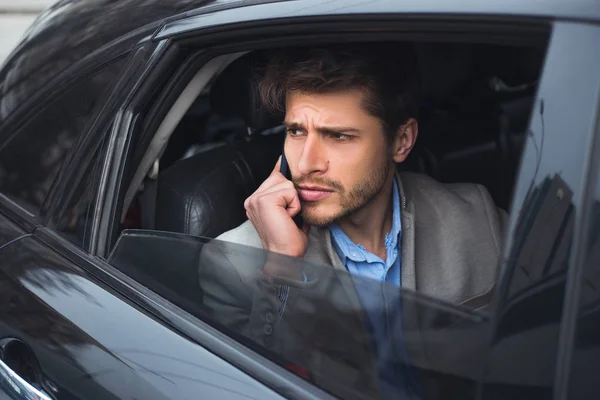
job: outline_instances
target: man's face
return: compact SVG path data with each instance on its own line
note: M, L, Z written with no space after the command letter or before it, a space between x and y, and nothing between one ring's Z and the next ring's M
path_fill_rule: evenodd
M390 147L379 119L367 113L361 104L364 95L358 89L328 94L307 94L295 92L289 93L287 97L285 122L287 130L285 150L293 180L300 197L303 217L306 223L315 226L324 226L350 215L361 209L379 194L389 180L393 165Z

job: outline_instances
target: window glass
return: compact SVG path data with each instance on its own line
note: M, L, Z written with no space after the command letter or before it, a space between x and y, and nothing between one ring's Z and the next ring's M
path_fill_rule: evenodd
M493 326L492 345L486 367L486 381L482 398L558 398L562 396L555 391L563 377L556 374L564 367L559 364L559 346L563 324L570 319L563 315L567 284L571 271L577 223L582 211L578 206L581 202L587 171L586 155L593 138L595 106L598 97L600 53L590 50L596 48L600 30L580 24L556 23L554 28L527 135L512 210L515 217L510 244L501 271ZM565 148L564 131L569 131L569 148ZM564 97L559 94L569 92L572 96Z
M431 299L427 296L399 290L396 286L350 275L332 268L242 245L172 233L137 230L128 230L123 233L109 258L109 263L164 298L277 364L340 398L425 399L473 399L489 320L481 313ZM377 315L386 321L386 333L373 329L370 318ZM369 293L369 301L357 296L355 288L359 288L362 294Z
M587 235L587 246L580 286L579 301L575 331L574 344L569 382L569 393L568 398L579 399L596 399L600 390L600 381L597 376L597 372L600 367L600 174L596 173L598 178L596 183L592 201L590 205L589 231Z
M89 249L89 242L91 238L91 231L98 191L99 190L103 164L105 160L106 148L108 141L108 136L106 134L99 147L95 152L91 159L85 161L86 163L85 168L79 171L78 180L69 202L65 208L58 217L59 223L55 229L73 243L86 249Z
M102 104L103 96L115 81L124 60L120 59L107 65L93 76L79 82L54 99L31 119L4 143L0 146L0 191L31 212L37 213L45 199L57 173L72 146L97 114Z

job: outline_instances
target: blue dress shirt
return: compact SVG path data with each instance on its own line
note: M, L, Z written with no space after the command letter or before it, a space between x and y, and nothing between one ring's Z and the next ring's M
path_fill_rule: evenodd
M401 317L401 304L399 292L384 288L390 285L401 287L401 242L402 234L400 200L398 185L394 180L393 189L393 206L392 227L390 232L386 234L386 261L368 251L360 244L355 244L335 223L329 226L335 249L342 262L353 277L358 277L354 282L360 300L369 319L374 348L377 356L379 375L384 398L396 398L400 390L408 398L420 398L414 384L414 379L408 367L406 351L403 345ZM381 285L382 281L389 285Z
M360 244L355 244L336 224L331 224L329 228L332 235L335 248L342 262L352 275L364 277L377 280L381 282L387 282L397 286L401 286L401 254L400 247L402 231L400 213L400 197L397 183L394 180L393 189L393 208L392 227L390 232L386 234L386 261L369 252Z

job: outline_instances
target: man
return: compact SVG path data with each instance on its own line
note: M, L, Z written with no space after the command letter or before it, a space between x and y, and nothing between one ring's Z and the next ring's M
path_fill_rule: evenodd
M386 282L385 287L402 287L455 304L465 304L478 307L487 303L494 284L501 248L503 216L484 187L472 184L441 184L424 175L396 172L396 165L406 160L417 140L418 79L415 53L410 47L366 45L287 49L273 54L260 73L259 93L263 104L272 111L285 113L286 137L284 151L291 174L291 181L279 172L281 158L275 166L272 173L244 203L248 221L216 239L265 249L269 252L331 266L338 271L348 271L352 276L368 278L354 281L356 309L366 309L378 358L379 375L386 375L390 349L403 340L400 336L410 323L406 319L390 338L389 327L400 322L387 307L401 309L398 301L383 305L391 296L373 289L372 280ZM207 304L232 325L240 326L258 321L255 328L248 328L244 334L251 337L260 330L261 318L247 315L260 315L258 298L269 297L256 286L243 295L241 287L254 285L249 266L242 259L232 260L234 252L225 250L219 255L204 254L206 267L228 257L232 268L205 267L211 271L204 285ZM295 272L293 263L271 260L268 255L261 267L266 275L289 275L301 283L312 278ZM287 293L278 293L277 302L288 305ZM342 299L342 294L328 295L329 288L321 288L322 295ZM298 227L292 218L302 215L303 224ZM311 324L311 318L307 317L297 326ZM396 376L387 374L386 381L396 381ZM394 348L396 358L405 350ZM227 292L227 308L222 307ZM329 310L333 316L343 313Z
M294 49L280 52L266 65L259 88L263 104L274 111L284 111L287 136L284 149L292 176L291 182L279 173L279 161L271 175L244 203L249 221L220 236L220 240L263 247L269 251L328 264L356 274L410 289L456 304L468 302L487 295L493 286L501 247L503 213L498 211L485 188L474 184L441 184L424 175L396 173L396 165L406 160L417 139L418 78L414 52L407 47L365 45L312 49ZM291 218L298 214L302 215L305 224L299 229Z

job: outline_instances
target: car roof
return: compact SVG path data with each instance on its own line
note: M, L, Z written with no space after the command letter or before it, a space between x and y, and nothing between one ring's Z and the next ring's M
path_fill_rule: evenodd
M19 52L26 52L31 45L39 48L43 42L49 47L65 48L73 41L86 43L87 53L125 35L131 35L137 31L149 30L163 24L195 14L203 14L220 9L257 6L266 3L288 3L294 11L302 13L312 1L300 0L103 0L60 0L40 14L34 24L26 33L21 44L9 59L18 57ZM350 0L331 0L326 2L318 0L320 6L309 14L332 14L365 12L370 13L403 12L427 14L461 14L531 16L561 19L586 20L600 22L600 6L597 0L506 0L499 2L495 0L463 0L458 2L443 0L373 0L361 2L354 2ZM249 20L257 19L257 14L269 14L267 7L255 7L250 11L244 13Z
M24 80L34 76L45 83L65 70L110 43L117 53L120 48L124 53L142 39L149 36L162 26L162 34L169 36L169 32L177 32L177 20L194 15L203 16L220 9L252 8L243 11L241 19L254 20L279 16L272 9L281 10L283 5L287 15L317 15L403 12L429 14L506 15L515 16L531 16L540 18L600 21L600 8L597 0L503 0L463 0L459 2L443 0L374 0L359 2L344 0L181 0L60 0L43 12L25 34L21 43L8 58L0 71L0 124L22 102L17 99L29 96L15 96L11 92ZM7 94L12 94L14 101L6 102ZM210 17L211 24L218 24L220 20ZM241 22L238 12L234 22ZM270 6L264 3L278 3Z

